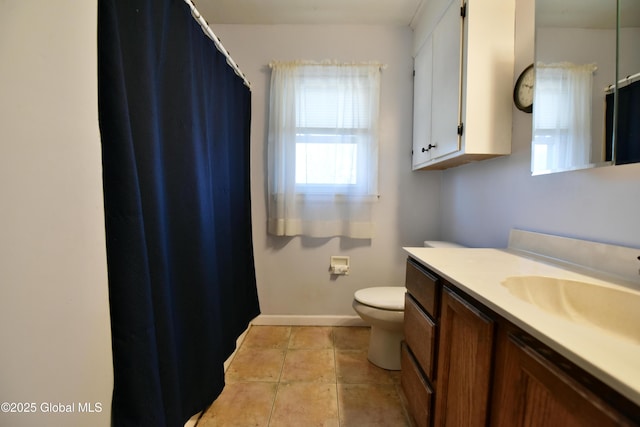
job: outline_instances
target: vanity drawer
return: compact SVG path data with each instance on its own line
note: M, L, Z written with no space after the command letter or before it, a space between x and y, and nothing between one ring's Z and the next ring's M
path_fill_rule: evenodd
M410 259L407 261L406 274L406 278L405 285L408 291L425 310L436 320L438 316L439 298L440 289L439 279L425 270L414 261Z
M401 348L401 386L406 398L410 413L413 417L417 427L426 427L431 425L432 410L433 392L432 388L424 378L414 358L404 342Z
M406 342L413 353L419 365L429 379L433 380L434 368L435 340L436 328L433 322L423 311L409 294L405 294L404 334Z

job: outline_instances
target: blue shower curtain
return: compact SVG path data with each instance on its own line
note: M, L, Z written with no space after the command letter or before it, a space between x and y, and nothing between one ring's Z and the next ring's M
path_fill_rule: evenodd
M606 160L611 162L613 154L613 129L614 123L613 119L614 103L617 99L618 105L618 119L615 146L615 164L619 165L640 162L640 80L619 88L616 97L613 92L606 95L606 109L605 113L606 127Z
M223 362L235 348L235 340L259 312L255 278L251 231L249 166L250 92L192 18L188 6L181 0L99 0L98 33L99 115L102 145L105 214L114 372L113 426L182 426L189 417L207 407L218 396L224 385Z

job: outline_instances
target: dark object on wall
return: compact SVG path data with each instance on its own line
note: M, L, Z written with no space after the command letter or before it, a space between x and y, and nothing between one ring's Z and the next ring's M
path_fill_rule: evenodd
M612 161L613 151L613 128L614 106L615 96L613 92L606 94L605 103L605 157L604 161Z
M616 151L616 164L624 164L640 162L640 80L618 89L618 121Z
M515 84L513 94L513 99L515 104L518 109L526 113L532 113L533 109L533 98L535 78L535 72L534 63L525 68L519 76Z
M626 164L640 162L640 81L636 81L628 85L618 88L618 122L615 145L615 164ZM606 161L612 160L613 123L614 93L606 94Z
M223 361L234 351L236 338L247 328L249 321L259 313L252 246L250 203L249 144L251 93L191 17L189 7L180 0L99 0L98 21L99 114L102 143L105 212L114 371L113 426L182 426L189 417L207 407L224 388Z

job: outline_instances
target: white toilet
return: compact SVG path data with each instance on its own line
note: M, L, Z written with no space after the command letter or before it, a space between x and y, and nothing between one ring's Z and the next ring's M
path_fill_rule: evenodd
M404 314L404 302L406 287L374 287L357 290L354 295L353 308L364 321L371 326L371 330L368 354L369 361L382 368L389 370L400 370L400 356L401 342L404 338L403 332Z
M404 300L406 291L406 287L372 287L356 291L354 295L353 307L356 312L365 322L371 326L371 331L368 355L368 359L374 364L382 368L390 370L400 370L400 354L401 342L404 338L403 332L404 322ZM425 241L423 246L434 248L459 248L464 246L455 243L442 241Z

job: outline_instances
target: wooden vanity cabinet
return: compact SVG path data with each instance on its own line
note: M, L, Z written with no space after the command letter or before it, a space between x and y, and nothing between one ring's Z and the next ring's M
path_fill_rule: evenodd
M439 311L441 286L440 279L409 258L407 262L405 283L407 290L405 298L404 342L401 351L401 385L407 399L409 410L414 419L416 426L421 427L431 426L433 421L433 391L435 387L435 363L437 328L437 318Z
M443 426L447 425L466 426L485 425L488 409L494 328L492 319L454 292L447 282L410 259L407 263L404 334L406 339L402 349L402 362L401 383L413 417L418 426Z
M411 348L412 353L426 377L433 381L434 375L435 361L434 357L435 353L436 326L434 321L423 311L414 299L408 294L405 295L405 340Z
M432 425L432 412L433 390L431 383L427 380L418 363L413 356L406 343L404 341L401 348L401 385L407 401L408 409L414 420L415 427L427 427Z
M436 319L438 315L441 287L438 276L429 271L413 260L408 259L406 269L406 277L405 284L407 291L420 305L424 312L428 314L431 318Z
M408 403L409 410L417 426L494 426L498 427L539 426L583 427L588 426L640 426L640 407L491 310L425 267L410 258L407 263L405 313L405 341L402 346L401 384Z
M442 306L440 322L440 334L438 352L438 362L435 413L435 426L485 426L489 409L494 333L494 321L488 316L457 294L446 285L442 294Z
M640 413L636 407L609 388L592 377L533 338L507 324L501 334L500 344L496 356L496 367L491 426L508 427L524 425L529 426L596 427L637 426L640 421ZM627 417L602 397L608 395L608 400L624 407L632 418ZM630 419L636 419L635 423Z

